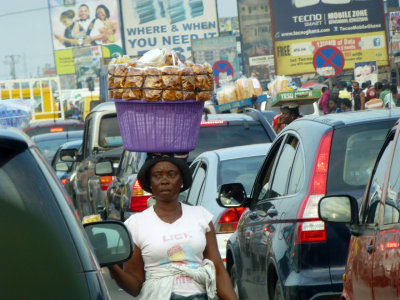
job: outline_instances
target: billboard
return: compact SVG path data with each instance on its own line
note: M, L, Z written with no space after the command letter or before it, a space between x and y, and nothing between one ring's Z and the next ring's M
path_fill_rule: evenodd
M230 80L236 80L240 76L239 61L237 51L236 36L225 36L223 37L212 38L206 39L198 39L192 41L192 50L194 62L201 64L207 62L213 67L217 61L225 61L229 62L233 69L233 74L227 76L225 79ZM220 76L222 78L222 74L227 74L227 72L222 72L225 70L222 70Z
M268 63L266 57L273 55L273 48L270 11L267 0L238 0L238 10L240 25L240 31L242 42L243 72L249 77L254 72L263 85L270 80L270 78L274 73L271 69L271 64Z
M120 26L118 4L118 0L81 0L73 1L72 4L67 5L65 0L49 0L51 22L53 37L52 36L54 50L59 50L84 46L112 46L113 52L123 53Z
M290 75L311 73L315 72L312 61L314 52L319 48L328 45L335 46L344 53L345 61L344 69L353 69L356 62L377 61L378 66L384 66L388 65L387 45L382 1L376 0L362 0L358 1L342 0L318 0L314 1L304 0L270 0L274 33L274 51L276 63L276 75Z
M204 0L192 1L188 0L166 1L121 0L121 6L123 17L125 45L126 54L130 56L138 56L142 55L149 50L156 48L165 48L178 51L185 57L190 57L191 53L191 40L203 38L218 37L218 24L216 6L216 0Z
M389 25L390 51L390 56L395 57L395 62L400 62L400 11L395 11L397 12L390 12L389 15Z

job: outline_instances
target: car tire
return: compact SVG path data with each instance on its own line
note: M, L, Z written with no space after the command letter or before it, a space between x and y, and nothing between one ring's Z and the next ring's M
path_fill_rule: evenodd
M236 266L234 265L233 264L230 270L230 276L235 293L239 299L239 291L237 279L237 275Z
M273 300L282 300L284 299L283 294L283 290L282 285L279 279L278 279L275 284L274 293L274 295Z

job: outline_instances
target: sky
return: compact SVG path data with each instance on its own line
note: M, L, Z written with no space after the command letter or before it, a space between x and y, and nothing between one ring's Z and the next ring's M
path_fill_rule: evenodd
M54 66L53 44L52 46L50 20L47 0L0 0L0 35L1 39L0 48L0 80L4 80L11 79L10 72L10 65L5 62L10 60L10 56L14 55L16 62L16 78L25 78L36 77L38 73L38 68L42 68L47 64ZM237 16L237 7L236 0L218 0L218 17L228 17Z

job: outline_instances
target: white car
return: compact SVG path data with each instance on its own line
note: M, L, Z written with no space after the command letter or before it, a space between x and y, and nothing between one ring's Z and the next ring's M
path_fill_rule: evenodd
M218 205L216 199L218 187L225 183L242 183L246 190L250 192L262 162L270 147L269 143L263 144L255 144L221 149L202 153L194 160L190 166L193 175L193 183L191 188L180 195L181 202L191 205L200 205L206 208L209 212L213 214L213 223L217 236L218 247L222 258L225 263L226 256L226 243L229 238L236 228L240 217L244 209L242 208L231 208L227 209Z

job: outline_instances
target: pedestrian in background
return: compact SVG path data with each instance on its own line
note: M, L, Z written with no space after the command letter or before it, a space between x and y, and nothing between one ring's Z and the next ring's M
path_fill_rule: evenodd
M398 92L397 85L395 84L391 84L390 87L390 93L389 93L384 97L383 102L385 107L388 108L393 108L397 106Z
M333 99L332 98L329 100L328 109L329 109L328 112L329 114L336 113L337 113L339 108L338 109L338 104L339 100Z
M378 96L379 99L384 100L384 99L387 95L391 94L390 84L387 80L383 80L382 83L382 91Z
M378 94L374 87L372 87L367 90L367 95L366 95L368 100L365 104L365 109L379 109L384 108L384 105L382 100L378 98Z
M353 97L354 109L355 111L360 110L364 110L365 108L365 95L360 88L360 86L358 82L354 81L353 84Z
M341 100L340 108L337 111L338 113L351 111L352 105L350 100L346 98L342 99Z
M323 111L323 114L327 114L328 112L328 104L330 97L330 91L327 87L323 87L321 91L322 91L322 95L320 99L318 104L320 109Z

